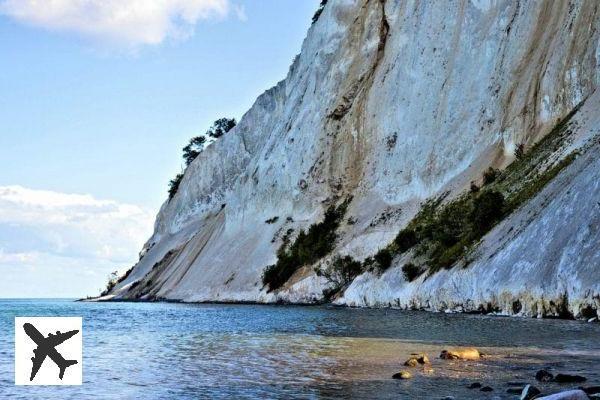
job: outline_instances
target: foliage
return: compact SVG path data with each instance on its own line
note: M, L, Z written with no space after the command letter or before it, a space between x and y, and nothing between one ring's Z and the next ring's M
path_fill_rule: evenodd
M524 157L525 153L525 144L523 143L520 144L516 146L514 154L517 160L521 160Z
M347 255L343 257L337 256L333 259L331 266L328 270L320 272L330 282L334 284L334 287L338 289L349 284L354 278L362 273L363 269L362 263L353 259L352 257Z
M391 265L393 259L393 255L389 248L385 248L384 249L380 249L373 257L374 260L378 265L380 271L384 271L388 269Z
M492 168L494 167L489 167L483 174L483 185L488 185L492 183L497 179L501 172L497 169Z
M405 279L409 282L410 282L414 281L417 277L421 275L423 271L420 267L410 262L403 265L402 269Z
M114 271L109 275L108 280L104 291L101 292L100 296L104 296L108 294L109 294L119 281L118 271Z
M501 220L537 194L561 171L576 158L577 153L573 153L553 165L548 166L547 161L552 154L560 150L569 134L568 122L577 110L579 105L548 134L526 152L524 146L519 146L516 160L503 171L490 168L483 173L483 189L472 183L469 191L450 201L444 202L444 196L429 200L423 204L420 211L387 248L393 255L403 253L412 249L416 258L422 260L422 265L407 264L402 268L407 280L414 279L416 273L422 273L428 267L430 274L442 268L449 268L466 257L479 240L486 234Z
M188 144L183 149L183 157L187 167L203 150L207 140L205 136L201 135L202 136L197 136L192 138Z
M219 138L236 126L236 120L227 118L221 118L216 120L206 133L210 137L217 139Z
M263 273L263 284L267 286L270 292L279 288L300 268L305 265L313 264L326 255L333 249L337 236L336 231L342 220L350 200L346 200L337 207L332 205L326 210L323 221L319 223L311 225L307 231L301 230L296 239L290 246L284 241L279 249L277 253L277 263L266 268Z
M170 180L169 184L168 195L169 195L168 199L171 200L177 192L182 179L184 175L183 173L178 173L175 177L174 179Z
M395 247L398 253L403 253L407 251L418 243L417 235L413 229L407 228L403 228L398 234L394 240Z
M312 18L312 22L313 24L318 20L326 5L328 1L329 0L321 0L321 2L318 8Z

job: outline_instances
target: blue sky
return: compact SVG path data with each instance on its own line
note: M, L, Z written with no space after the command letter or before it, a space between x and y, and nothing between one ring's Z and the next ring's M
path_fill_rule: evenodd
M319 0L158 0L150 10L142 0L90 0L98 7L80 7L81 0L61 0L50 11L32 0L0 0L0 229L0 297L75 296L94 294L103 284L109 271L122 270L135 261L139 247L149 236L154 215L166 197L167 182L181 169L181 149L192 136L204 132L215 119L224 116L240 118L259 94L284 78L294 56L298 53ZM115 22L115 15L126 16Z

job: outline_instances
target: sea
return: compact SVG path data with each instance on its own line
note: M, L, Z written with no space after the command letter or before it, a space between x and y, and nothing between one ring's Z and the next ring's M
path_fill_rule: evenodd
M532 383L546 394L582 385L535 382L535 373L544 368L553 373L567 373L585 376L587 386L600 385L600 324L577 321L359 308L316 306L118 302L81 302L70 299L0 299L0 399L372 399L442 399L450 396L455 399L518 399L510 390ZM78 316L83 318L83 384L79 386L15 386L14 381L14 318L18 316ZM438 358L442 350L459 346L477 347L486 356L476 361L449 361ZM411 353L427 353L432 365L409 368L402 365ZM409 371L413 377L407 380L392 379L392 375L403 369ZM473 382L491 388L490 393L468 388Z

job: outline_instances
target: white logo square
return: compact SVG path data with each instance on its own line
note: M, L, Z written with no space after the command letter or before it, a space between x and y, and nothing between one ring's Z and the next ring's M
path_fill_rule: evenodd
M82 317L15 317L15 385L82 385Z

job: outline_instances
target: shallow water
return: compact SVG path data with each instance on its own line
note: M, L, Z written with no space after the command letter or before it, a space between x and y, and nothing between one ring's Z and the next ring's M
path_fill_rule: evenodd
M323 307L155 303L84 303L65 300L0 300L0 398L62 398L70 399L105 398L148 399L181 398L380 398L433 399L451 395L459 399L518 398L505 393L510 381L534 382L535 371L543 367L553 371L580 373L589 378L585 385L600 385L600 325L574 321L544 320L388 310ZM13 385L14 316L83 316L84 344L83 385L67 387L19 387ZM390 378L412 352L427 352L432 360L432 373L418 368L410 369L416 377L408 381L397 381ZM437 358L441 349L453 345L476 346L489 356L478 362L443 361ZM495 389L490 393L470 390L465 387L476 380ZM546 392L569 388L574 385L535 384Z

